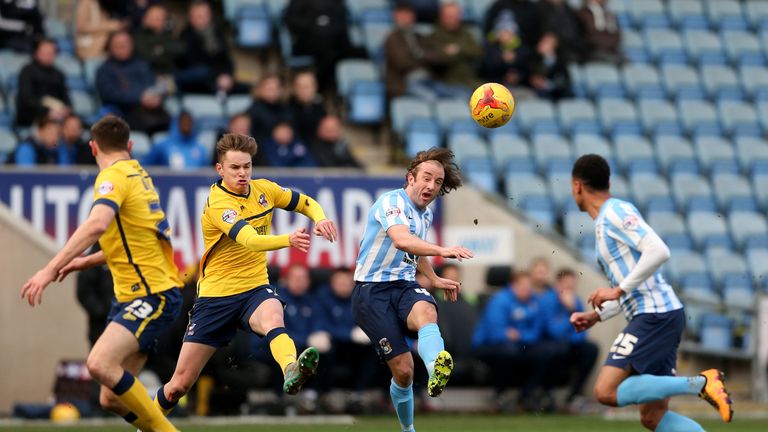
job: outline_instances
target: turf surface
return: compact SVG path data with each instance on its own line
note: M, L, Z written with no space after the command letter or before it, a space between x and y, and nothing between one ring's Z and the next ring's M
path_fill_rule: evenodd
M602 432L615 431L628 432L645 430L637 421L615 420L606 420L596 417L528 416L523 417L497 416L453 416L437 415L425 416L417 416L416 425L418 432L482 432L513 431L550 432ZM355 424L349 425L229 425L225 426L199 425L195 426L193 421L180 421L178 426L185 432L220 431L236 432L255 431L286 432L290 431L305 432L336 432L340 431L359 432L398 432L399 427L394 417L365 417L355 419ZM764 419L760 420L736 419L733 423L727 425L719 421L707 420L700 422L708 432L724 431L733 432L764 432L768 430L768 421ZM96 427L74 426L70 427L44 426L39 424L34 426L4 427L0 428L4 431L35 432L51 431L70 432L89 432L93 431L116 432L124 432L132 430L126 426L102 426Z

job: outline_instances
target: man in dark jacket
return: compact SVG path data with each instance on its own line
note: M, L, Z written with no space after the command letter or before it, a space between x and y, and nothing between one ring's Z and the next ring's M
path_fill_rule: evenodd
M461 7L456 3L445 3L440 8L439 25L429 37L429 44L434 52L435 57L432 63L433 78L441 83L452 87L446 96L468 94L479 84L475 71L475 63L482 54L482 48L469 31L462 26L462 14Z
M388 99L406 94L408 79L418 76L419 79L426 79L428 74L425 68L427 64L426 60L428 53L425 48L425 38L417 33L414 28L416 17L414 10L405 3L401 2L396 5L393 13L394 29L387 37L384 43L385 61L385 82Z
M277 75L267 75L261 79L257 85L254 99L252 104L248 109L251 119L251 132L253 137L259 142L271 136L276 125L281 122L292 123L292 118L291 111L287 104L281 99L282 93L282 83Z
M326 111L322 96L317 93L318 86L314 73L310 70L303 70L297 72L294 76L292 82L292 92L289 104L296 132L300 139L309 144L315 138L318 125L322 118L326 116Z
M226 94L247 92L248 87L234 81L234 67L226 37L226 32L214 21L210 5L204 0L195 0L190 4L188 14L189 23L180 35L180 39L184 46L185 55L181 58L178 71L175 76L180 91L191 93L204 93L213 94L221 92Z
M38 8L38 1L34 0L4 0L0 2L0 48L9 48L19 52L30 52L32 48L32 42L38 38L44 36L43 17Z
M155 77L147 62L133 55L133 42L131 37L125 30L113 34L108 42L109 58L98 68L96 76L96 89L104 105L111 105L118 109L133 129L151 134L168 128L170 118L163 108L163 97L167 89L163 89L155 85Z
M310 150L319 167L342 167L359 168L360 164L350 153L348 142L342 137L341 124L339 118L335 116L329 115L322 119L317 129L316 137L311 143Z
M64 74L54 66L57 53L57 48L54 42L48 39L42 39L36 44L33 56L33 61L22 68L18 78L18 92L16 96L17 115L15 124L25 127L30 126L36 119L42 116L47 116L55 120L60 120L69 114L71 104Z
M95 165L96 163L90 147L88 143L83 137L84 130L82 120L74 114L70 114L63 121L61 125L61 145L69 149L74 155L73 163L79 165Z
M312 56L320 87L323 91L335 89L335 65L349 54L351 45L348 36L347 12L344 0L291 0L284 13L284 18L292 36L293 44L293 55L300 55Z
M142 21L142 26L135 35L136 49L136 54L148 62L156 75L160 76L171 75L175 70L178 59L184 52L184 46L175 39L171 29L168 25L168 13L164 5L152 5L146 12Z

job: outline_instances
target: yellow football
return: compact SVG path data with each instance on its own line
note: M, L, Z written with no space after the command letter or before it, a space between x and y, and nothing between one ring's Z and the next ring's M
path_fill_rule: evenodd
M50 419L55 423L71 423L76 421L80 418L80 414L78 409L73 405L69 403L57 403L53 408L50 413Z
M506 86L496 83L485 83L478 87L471 96L469 105L472 118L480 125L487 128L497 128L507 123L511 118L515 108L515 101L513 96Z

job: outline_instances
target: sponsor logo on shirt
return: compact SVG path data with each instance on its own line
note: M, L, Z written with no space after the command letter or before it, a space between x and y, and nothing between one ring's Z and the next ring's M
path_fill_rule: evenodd
M231 209L226 209L222 214L222 220L227 223L229 224L233 224L237 217L237 213L236 211Z
M395 217L399 215L400 215L401 211L400 208L396 207L392 207L394 208L390 208L385 212L385 216L388 218Z
M114 187L112 183L108 181L104 181L99 185L98 190L101 195L106 195L113 191Z
M637 216L633 215L628 215L623 219L622 224L624 230L635 230L638 228L639 224L639 220Z

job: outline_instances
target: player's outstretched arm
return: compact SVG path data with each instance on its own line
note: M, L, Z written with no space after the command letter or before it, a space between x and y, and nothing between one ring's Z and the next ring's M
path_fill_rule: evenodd
M88 248L93 245L106 230L114 219L116 213L111 206L98 204L93 207L87 220L78 227L62 249L48 264L25 283L21 291L21 297L26 298L31 307L42 303L43 290L58 277L60 271L76 257L80 255Z
M468 259L473 257L473 253L468 249L460 246L456 246L448 248L444 247L425 241L410 233L408 226L400 224L390 226L386 232L397 249L418 256L440 256L444 258L450 258L459 260Z
M284 235L261 235L252 227L242 220L235 224L229 234L230 238L234 238L236 242L256 252L265 252L290 247L294 247L302 251L307 252L309 245L309 235L303 227L290 234Z
M440 277L435 273L431 263L426 258L418 260L417 271L425 275L430 281L433 288L442 289L445 300L455 302L458 298L458 294L461 290L461 286L460 282L445 278Z
M57 278L57 282L62 282L68 274L74 271L80 271L92 267L105 264L107 262L103 251L99 250L99 251L89 255L74 258L58 272Z

